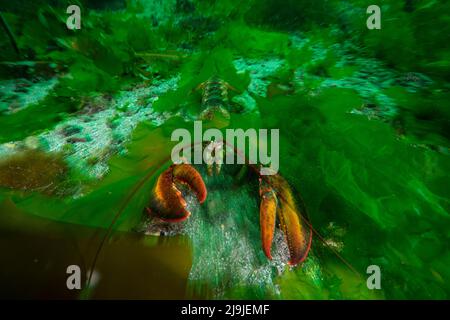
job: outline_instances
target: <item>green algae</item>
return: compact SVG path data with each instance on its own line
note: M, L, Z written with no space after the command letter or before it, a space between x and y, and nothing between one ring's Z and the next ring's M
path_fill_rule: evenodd
M61 187L71 195L63 199L40 194L33 188L30 192L2 190L0 200L9 202L0 211L16 207L27 215L98 228L100 235L108 237L115 232L140 230L145 219L143 211L156 178L170 163L170 133L177 128L192 130L192 123L201 109L201 95L194 88L215 74L240 92L230 92L231 100L244 104L243 112L232 113L229 128L280 128L280 171L302 198L318 236L314 240L310 257L302 266L289 271L278 260L273 266L266 261L260 249L257 215L257 196L251 183L241 178L240 191L228 175L208 182L213 194L209 207L196 210L185 231L191 239L192 259L188 293L211 298L337 299L446 299L449 295L449 178L448 43L445 37L448 33L448 4L435 1L411 2L413 7L406 7L403 2L382 5L383 19L382 29L371 31L365 27L367 0L349 3L316 0L312 5L302 1L288 1L281 7L277 1L249 1L245 6L229 1L217 1L213 7L196 1L170 1L152 18L130 2L126 10L87 10L82 32L71 33L57 26L64 23L64 15L47 5L40 8L37 19L20 19L16 12L4 14L18 38L20 52L32 52L32 59L46 60L59 66L54 72L60 79L50 96L15 113L0 116L0 143L15 141L50 130L69 116L79 117L85 98L113 94L131 84L158 85L158 81L176 77L178 83L167 92L162 90L140 100L116 107L120 112L110 119L111 126L122 125L122 115L141 104L161 115L161 122L140 120L129 139L117 150L112 149L111 156L94 155L87 161L79 161L82 148L68 143L62 148L86 171L101 161L109 169L99 181L87 180L79 172L71 171L68 185ZM366 267L373 263L382 269L382 290L371 291L366 288ZM375 116L354 112L370 104ZM227 212L220 217L217 202L230 204ZM15 59L7 50L0 50L2 59ZM233 253L238 256L232 261L223 261ZM9 45L0 38L1 49ZM228 239L221 226L229 228Z
M433 239L425 243L447 243L447 236L444 230L448 224L448 192L441 188L440 182L447 174L448 163L446 156L430 151L418 149L398 140L389 125L372 121L348 113L353 104L358 104L358 97L350 92L333 89L313 100L300 97L274 99L278 110L296 108L297 116L295 121L270 116L270 110L262 114L262 119L267 119L272 127L280 127L282 153L280 160L282 173L301 191L310 212L312 223L316 229L321 230L321 224L333 221L345 226L348 230L342 255L361 272L373 261L388 270L391 283L401 279L403 285L411 288L411 294L401 295L405 298L430 298L431 290L420 292L416 289L418 281L428 281L431 275L426 263L414 257L422 252L421 246L411 246L411 241L433 225ZM416 276L412 279L405 276L404 270L397 269L394 265L409 266ZM392 298L398 294L395 288L384 287L385 297ZM407 228L414 221L421 221L423 227ZM431 257L436 263L445 259L437 253ZM294 148L296 139L302 140L302 149ZM404 255L402 260L393 252L400 252ZM439 252L445 252L444 247L440 246ZM288 152L296 149L295 155ZM442 225L434 225L438 220ZM322 185L328 186L325 190Z
M69 171L67 165L60 155L51 155L35 150L24 150L20 152L4 159L0 163L0 188L5 188L25 191L30 192L38 192L50 195L58 193L64 180L67 176Z
M135 131L134 138L138 142L130 147L126 157L115 157L110 160L111 171L107 178L97 184L85 186L82 192L87 195L77 199L51 199L37 195L12 195L19 207L33 214L55 220L62 220L73 223L104 228L108 228L112 223L116 214L121 217L113 227L122 230L132 230L141 219L142 211L146 203L151 186L158 173L162 171L162 166L167 165L170 155L170 147L163 138L166 134L161 129L149 130L147 125L143 124ZM132 202L127 204L127 196L131 194L139 181L144 181L145 185L137 195L133 194ZM158 146L152 143L157 135L161 142ZM126 204L125 212L121 212L121 205ZM149 172L155 173L143 180Z

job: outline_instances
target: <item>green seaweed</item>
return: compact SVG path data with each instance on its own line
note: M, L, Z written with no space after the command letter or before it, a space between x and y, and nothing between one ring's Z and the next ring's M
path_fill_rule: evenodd
M0 143L15 141L50 130L67 117L81 115L85 101L97 96L109 95L141 85L147 87L173 77L179 80L176 89L161 94L150 104L145 96L134 105L121 106L109 121L111 125L120 124L121 116L132 108L151 108L163 123L143 121L133 129L130 139L107 162L108 172L101 180L83 179L79 172L68 170L61 157L34 151L5 158L9 164L0 166L0 214L7 212L96 228L103 239L122 231L139 231L145 218L144 209L157 176L170 165L171 134L174 129L185 128L192 133L192 122L201 110L201 91L195 88L214 75L238 89L229 91L230 99L245 92L256 104L255 111L232 112L228 128L280 129L280 172L302 199L315 232L311 253L305 263L295 269L276 270L272 268L265 279L253 279L243 272L267 267L267 261L260 249L256 181L247 181L249 172L241 171L236 184L229 176L207 181L213 190L211 203L228 203L232 215L220 215L220 211L202 207L192 219L191 231L203 230L203 234L193 233L192 271L198 278L190 279L187 293L209 298L298 299L449 299L449 208L449 76L449 3L434 0L382 2L382 30L369 30L366 26L368 0L343 1L249 1L244 4L229 0L207 2L186 0L161 2L125 1L116 7L100 2L77 1L83 10L82 30L68 30L65 26L67 1L57 1L51 6L42 0L21 6L21 12L9 3L1 11L16 38L20 59L12 52L7 33L0 36L0 79L22 78L37 81L54 77L59 81L46 98L14 113L0 115ZM243 248L234 246L240 240L250 243L246 258L249 264L238 268L235 262L222 262L225 271L217 273L219 257L209 258L204 252L219 252L218 246L225 245L222 254L229 256ZM278 69L260 78L250 71L237 70L236 59L260 62L258 69L271 60L282 61ZM373 263L382 269L382 290L371 291L366 288L366 267ZM233 229L235 241L223 245L220 231L222 221ZM7 168L12 162L15 167L30 168L30 175L20 178ZM50 182L58 182L59 193L40 191ZM369 106L376 111L376 118L357 111ZM386 83L375 76L381 69L389 71ZM87 159L88 166L102 162L101 155ZM63 149L66 155L77 152L72 144L66 144ZM423 73L431 81L413 80L414 73ZM264 86L261 96L250 89L256 84Z

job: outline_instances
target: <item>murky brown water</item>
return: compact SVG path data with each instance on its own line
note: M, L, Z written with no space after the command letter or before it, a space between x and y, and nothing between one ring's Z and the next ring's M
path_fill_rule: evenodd
M24 214L9 201L5 200L0 206L0 281L1 285L0 298L53 299L77 299L81 297L81 290L68 290L66 286L67 274L67 267L74 264L80 266L82 274L82 284L86 283L86 275L91 266L95 253L102 238L105 234L104 230L84 227L56 222ZM92 283L93 290L83 291L83 297L94 299L178 299L191 298L186 289L188 276L192 262L192 253L189 241L186 237L157 237L138 234L116 232L105 244L96 265Z

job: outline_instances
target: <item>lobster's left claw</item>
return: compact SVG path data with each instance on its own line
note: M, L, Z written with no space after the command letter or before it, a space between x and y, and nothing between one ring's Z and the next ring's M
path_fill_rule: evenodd
M157 215L162 219L168 221L181 221L187 218L191 214L186 208L187 204L179 188L182 184L195 193L199 202L202 203L206 200L207 192L206 187L200 174L195 168L188 164L176 164L171 166L159 176L153 191L152 198L150 204L151 211Z
M268 258L272 260L271 249L275 224L275 216L278 212L279 223L282 230L285 235L290 255L289 265L296 265L304 261L308 254L312 239L312 232L311 227L299 211L297 207L291 190L287 182L279 175L267 177L260 179L260 193L261 197L260 212L261 233L263 250Z

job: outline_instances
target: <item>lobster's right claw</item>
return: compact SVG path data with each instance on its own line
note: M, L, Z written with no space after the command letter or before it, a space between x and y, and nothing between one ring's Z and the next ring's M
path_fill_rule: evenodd
M207 192L206 187L200 173L192 166L188 164L173 164L159 176L153 191L152 198L150 204L150 209L146 208L149 212L153 212L161 219L166 221L175 222L185 220L191 213L186 209L187 204L179 188L180 185L184 185L195 193L200 204L206 200Z
M312 228L299 211L297 207L291 190L287 182L279 175L269 177L260 179L260 194L261 198L260 209L260 214L261 234L263 251L268 258L272 260L271 249L275 227L276 213L278 213L279 224L282 230L285 235L290 255L290 259L288 263L291 265L296 265L304 261L308 254L311 245L312 237Z

